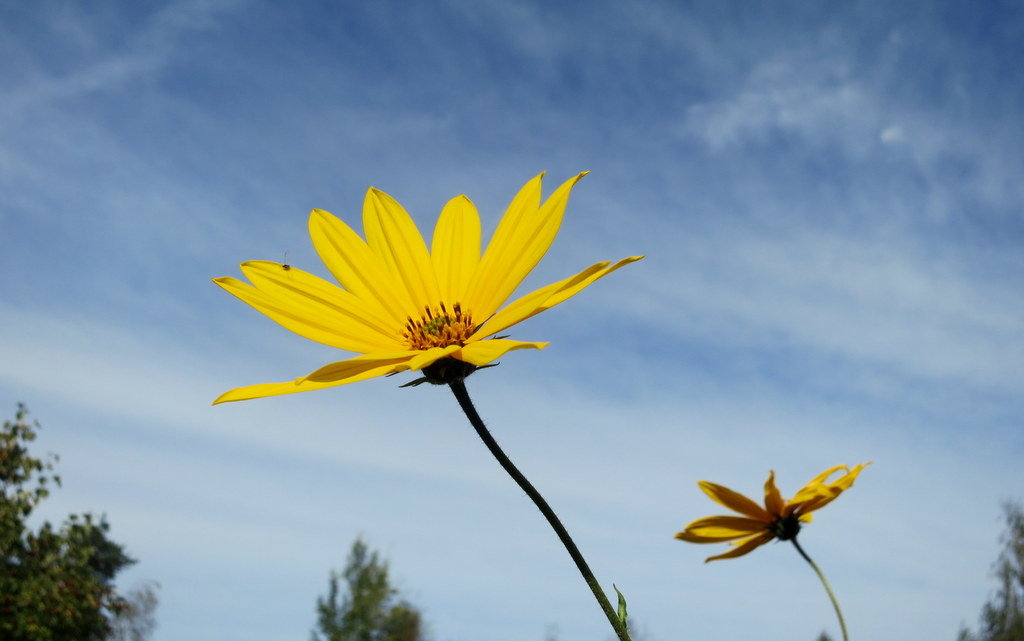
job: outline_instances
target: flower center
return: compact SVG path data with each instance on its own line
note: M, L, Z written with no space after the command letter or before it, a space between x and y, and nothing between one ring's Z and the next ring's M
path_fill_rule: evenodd
M786 517L780 517L771 523L768 529L776 538L782 541L790 540L796 537L801 528L801 526L798 515L793 514Z
M435 307L424 306L424 312L418 320L408 317L403 333L411 350L425 350L434 347L445 347L451 345L464 345L476 328L472 321L471 314L462 311L461 304L456 302L450 312L442 302Z

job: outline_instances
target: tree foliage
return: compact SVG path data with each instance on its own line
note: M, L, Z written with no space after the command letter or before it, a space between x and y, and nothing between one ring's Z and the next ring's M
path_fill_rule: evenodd
M993 573L998 582L996 593L982 608L978 630L974 632L965 629L960 632L959 641L1024 641L1024 509L1019 503L1007 502L1004 506L1006 529L1001 537L1003 548L993 567Z
M0 436L0 628L0 637L6 641L97 641L107 638L111 631L110 620L125 608L126 602L114 589L113 578L123 568L133 562L120 546L107 538L109 526L104 518L96 519L91 514L71 515L58 529L45 521L36 532L29 527L28 520L37 506L48 497L51 486L60 486L60 477L52 473L58 457L36 458L29 453L28 445L35 440L39 424L28 421L25 406L19 406L14 421L5 421Z
M359 538L352 545L345 569L340 573L332 571L329 578L328 594L317 601L318 627L312 634L313 641L423 641L422 621L419 611L407 602L397 598L397 590L391 587L386 563ZM342 582L345 589L342 595Z

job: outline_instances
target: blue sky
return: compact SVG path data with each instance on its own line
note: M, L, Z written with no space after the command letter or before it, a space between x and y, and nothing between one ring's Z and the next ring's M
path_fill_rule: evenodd
M235 0L0 4L0 287L0 402L26 402L44 427L39 448L60 453L65 486L49 503L50 519L75 511L103 512L138 563L123 580L162 583L156 640L273 641L308 637L316 598L359 533L390 559L397 585L422 610L437 641L540 639L554 625L564 641L605 638L607 624L541 516L490 458L443 389L398 389L402 376L319 392L213 407L209 401L228 388L301 376L341 355L285 331L209 283L246 259L278 259L326 276L305 232L309 209L324 208L357 225L363 194L371 184L393 195L429 230L445 201L464 192L477 203L488 233L519 186L543 169L548 188L584 169L593 172L576 187L560 237L523 289L560 279L596 261L647 254L566 304L513 328L514 339L552 341L544 352L517 352L467 382L495 436L557 509L607 589L616 582L650 640L705 638L813 639L823 628L838 636L830 607L812 573L786 545L771 545L741 560L703 565L711 550L671 539L689 520L719 511L695 487L704 478L755 494L771 468L787 494L827 466L873 460L854 489L821 513L800 539L831 577L855 639L953 638L988 596L1002 499L1023 497L1024 229L1024 10L1016 3L471 2L281 3Z

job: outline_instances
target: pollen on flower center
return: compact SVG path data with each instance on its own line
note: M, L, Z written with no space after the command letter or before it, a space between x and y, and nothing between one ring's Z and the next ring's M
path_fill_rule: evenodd
M426 305L419 319L408 317L406 325L402 330L411 350L424 350L434 347L444 347L452 345L464 345L476 329L470 313L463 311L459 302L454 304L450 312L442 302L432 308Z

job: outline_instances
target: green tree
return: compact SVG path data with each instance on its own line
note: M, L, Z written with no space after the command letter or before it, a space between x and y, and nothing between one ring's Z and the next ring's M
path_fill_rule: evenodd
M360 538L353 543L344 572L331 571L329 579L328 594L317 601L318 629L313 631L312 641L424 641L420 612L406 601L397 599L397 591L390 585L387 562L380 559L376 551L371 551ZM341 583L345 584L345 593L341 594Z
M982 608L978 632L972 632L965 628L960 632L959 641L1024 641L1024 509L1019 503L1007 502L1004 506L1006 529L1000 538L1004 547L993 567L993 573L998 582L997 592Z
M5 421L0 436L0 628L0 637L6 641L101 641L111 634L110 619L125 609L126 601L114 590L113 579L117 572L133 562L119 545L107 539L109 526L104 518L96 519L90 514L72 515L58 528L45 521L36 532L26 524L33 511L49 494L51 485L60 486L60 478L53 473L56 455L40 459L29 454L28 445L35 439L39 424L27 421L27 409L19 405L14 421Z

